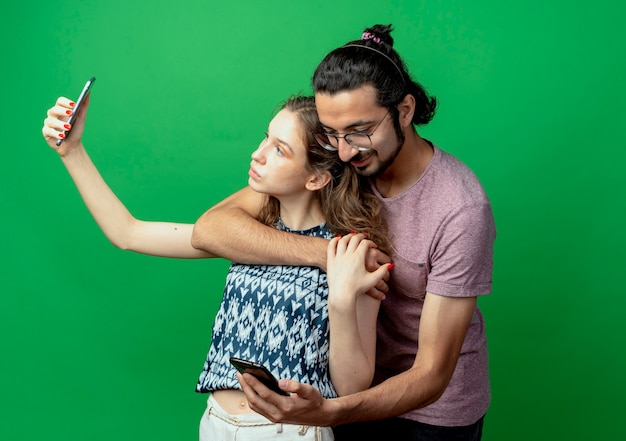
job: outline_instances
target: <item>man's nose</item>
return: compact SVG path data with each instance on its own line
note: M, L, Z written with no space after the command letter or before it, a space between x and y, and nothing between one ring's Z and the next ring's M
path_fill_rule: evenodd
M344 162L350 162L352 158L358 154L359 152L357 149L346 141L345 138L340 138L337 146L339 158Z

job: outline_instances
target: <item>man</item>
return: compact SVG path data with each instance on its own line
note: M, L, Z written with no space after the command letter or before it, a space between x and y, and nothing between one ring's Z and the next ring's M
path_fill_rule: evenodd
M477 296L490 293L495 226L489 200L477 178L465 165L418 134L415 127L427 123L433 118L436 101L417 83L412 80L394 46L390 26L377 25L365 30L360 40L350 42L326 55L313 76L316 105L324 131L315 136L326 149L335 150L343 161L351 163L363 175L368 177L376 194L380 197L393 245L392 259L395 265L379 315L375 380L370 390L325 401L313 387L290 380L280 380L281 388L291 393L288 398L272 392L248 374L239 379L251 407L274 421L334 426L336 439L380 439L391 434L399 439L442 440L480 440L483 420L490 402L487 345L484 320L477 305ZM255 221L262 198L246 188L211 209L201 217L194 228L193 245L237 261L257 263L285 263L325 267L325 241L284 235Z

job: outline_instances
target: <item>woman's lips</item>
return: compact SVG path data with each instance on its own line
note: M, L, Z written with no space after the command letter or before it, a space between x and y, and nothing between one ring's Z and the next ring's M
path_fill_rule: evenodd
M248 173L250 178L256 180L260 178L260 176L252 166L251 166Z

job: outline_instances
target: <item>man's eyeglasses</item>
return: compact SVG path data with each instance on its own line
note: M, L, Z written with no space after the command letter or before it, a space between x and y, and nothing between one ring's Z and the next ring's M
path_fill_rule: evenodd
M372 150L372 142L371 138L377 129L390 113L388 110L385 115L376 125L369 134L362 132L354 132L345 134L322 132L314 134L316 141L325 149L329 151L338 151L339 140L343 138L351 147L356 149L361 152Z

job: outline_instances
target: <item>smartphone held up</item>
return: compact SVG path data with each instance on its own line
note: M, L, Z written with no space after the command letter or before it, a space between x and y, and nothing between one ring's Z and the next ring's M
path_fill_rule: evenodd
M71 125L74 121L77 114L82 104L85 100L89 94L94 83L96 79L95 77L91 77L86 83L81 92L79 96L73 109L73 113L68 119L67 123ZM59 139L56 143L57 146L60 146L63 140L64 139ZM68 133L69 133L71 129L67 130L64 130L63 133L66 137Z

